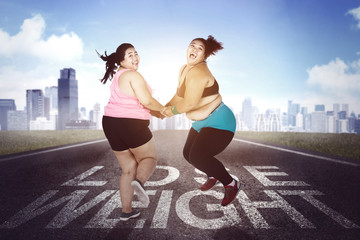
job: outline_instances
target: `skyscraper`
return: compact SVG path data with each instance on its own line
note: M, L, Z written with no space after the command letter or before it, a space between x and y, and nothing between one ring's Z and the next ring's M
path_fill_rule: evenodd
M29 89L27 90L26 91L26 101L27 117L28 123L32 120L36 120L37 117L43 117L44 115L44 95L42 90L40 89Z
M8 111L16 110L15 100L13 99L0 99L0 130L8 130L8 115Z
M74 69L70 68L65 68L60 71L60 77L58 80L58 117L59 121L58 129L62 130L65 129L65 125L72 120L78 120L78 84L76 78L76 73Z
M334 116L336 117L338 113L340 110L340 104L336 103L334 103L333 106Z
M12 111L8 111L7 116L8 120L7 127L9 131L16 130L22 130L24 131L29 129L28 126L27 116L27 112L26 111L22 111L10 110Z
M349 116L349 104L342 104L341 109L341 111L345 111L346 113L346 117Z
M252 102L251 98L245 98L245 99L242 104L242 118L244 122L246 127L250 130L253 128L253 117Z
M314 132L325 133L326 131L326 113L323 111L316 111L311 113L311 131Z
M315 104L315 111L325 111L325 105L321 104L317 104L316 106Z
M50 87L46 87L45 90L45 97L48 97L50 100L50 111L58 110L58 87L56 86L52 86Z
M292 103L292 101L290 100L288 100L288 126L291 127L295 127L297 123L296 122L296 117L297 115L300 111L300 104Z

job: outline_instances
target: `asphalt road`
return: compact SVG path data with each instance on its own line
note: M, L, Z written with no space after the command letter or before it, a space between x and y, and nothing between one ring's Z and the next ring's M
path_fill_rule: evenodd
M238 178L244 185L234 202L226 207L221 207L220 203L223 196L223 187L219 185L206 192L198 191L205 179L203 174L197 171L182 158L182 148L186 139L187 131L158 131L154 133L159 156L157 168L145 186L151 201L148 208L144 208L134 197L133 206L141 211L140 217L126 222L118 221L121 208L118 187L118 182L121 171L107 141L102 141L9 156L0 158L0 239L159 239L360 239L360 165L354 161L315 154L294 149L286 149L234 139L226 150L218 156L232 175Z

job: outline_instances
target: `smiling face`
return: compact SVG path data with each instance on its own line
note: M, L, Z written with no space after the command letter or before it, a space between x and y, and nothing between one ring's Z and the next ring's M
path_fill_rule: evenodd
M138 54L135 49L136 48L128 48L125 52L124 60L120 62L120 66L125 68L128 69L137 70L139 66L140 58Z
M188 65L194 65L204 61L205 59L205 47L204 43L200 40L193 40L190 44L187 50L187 61Z

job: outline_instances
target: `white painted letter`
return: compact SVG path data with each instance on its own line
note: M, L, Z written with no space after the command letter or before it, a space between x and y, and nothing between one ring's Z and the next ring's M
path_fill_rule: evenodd
M269 202L261 201L251 202L247 196L244 191L240 191L237 197L241 205L249 219L255 228L270 228L270 227L258 210L260 208L271 208L275 209L278 208L282 210L295 222L302 228L315 228L315 226L287 202L279 195L275 191L271 190L263 190L273 201Z
M278 170L279 168L275 166L244 166L245 170L246 169L256 178L265 186L309 186L308 184L302 181L273 181L267 178L266 176L287 176L289 175L283 172L266 172L258 171L258 169L273 169Z
M324 194L319 191L309 190L279 190L278 192L283 195L297 195L299 196L330 217L339 224L345 228L359 228L359 226L358 226L332 209L328 207L324 204L318 200L313 197L313 195L322 195Z
M168 171L168 173L169 173L167 177L161 180L157 181L147 181L144 186L160 186L168 184L175 181L180 175L180 174L179 170L173 167L167 166L156 166L157 169L164 169Z
M235 225L240 223L241 220L236 209L233 204L229 204L228 206L224 207L221 206L220 203L216 204L207 204L207 211L221 211L225 214L221 218L213 219L203 219L196 216L190 211L190 201L193 197L201 195L208 195L214 197L218 199L222 199L223 194L212 190L205 192L199 190L195 190L183 194L179 198L176 203L176 210L177 214L181 220L190 225L202 229L219 229L226 226L226 227Z
M96 166L92 168L78 176L62 184L62 186L102 186L106 184L108 182L106 181L83 181L85 178L93 174L97 171L103 168L103 166Z

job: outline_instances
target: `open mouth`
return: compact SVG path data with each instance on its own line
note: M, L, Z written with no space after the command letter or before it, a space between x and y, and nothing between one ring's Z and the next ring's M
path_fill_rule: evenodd
M189 57L193 59L195 59L197 56L197 54L195 53L190 53Z

